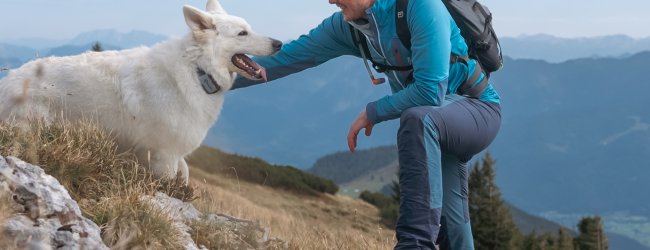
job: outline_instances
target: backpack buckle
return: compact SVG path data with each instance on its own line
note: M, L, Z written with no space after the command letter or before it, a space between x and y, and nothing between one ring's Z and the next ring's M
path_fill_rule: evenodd
M388 69L383 65L377 64L373 62L373 68L379 73L383 73Z

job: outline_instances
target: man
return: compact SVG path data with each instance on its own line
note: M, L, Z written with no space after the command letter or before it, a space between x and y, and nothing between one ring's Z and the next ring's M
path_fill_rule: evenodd
M400 215L396 228L398 242L394 249L435 249L436 241L442 249L474 249L468 211L467 162L491 143L499 130L501 117L498 95L491 85L472 96L460 90L475 86L483 82L485 75L481 73L471 82L467 81L478 66L475 60L462 61L450 60L450 55L467 56L468 50L458 28L441 0L410 0L407 6L407 23L412 36L410 50L403 45L396 34L395 9L396 0L329 0L329 4L336 4L341 10L328 18L307 34L285 45L278 54L270 57L259 57L254 60L267 69L268 79L272 80L310 68L342 55L366 56L390 66L400 66L413 65L411 70L386 70L392 94L368 104L351 125L347 139L350 152L355 150L358 133L364 128L366 136L370 136L373 126L383 121L400 118L400 126L397 137L399 153ZM350 25L361 32L367 41L371 55L365 55L353 38L353 33ZM233 88L240 88L259 83L239 77Z

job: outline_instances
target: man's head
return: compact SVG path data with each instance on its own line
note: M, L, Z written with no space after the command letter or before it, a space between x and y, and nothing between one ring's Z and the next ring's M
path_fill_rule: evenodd
M358 19L365 15L365 10L369 8L374 4L375 0L329 0L329 3L337 5L341 10L343 14L346 21L350 21Z

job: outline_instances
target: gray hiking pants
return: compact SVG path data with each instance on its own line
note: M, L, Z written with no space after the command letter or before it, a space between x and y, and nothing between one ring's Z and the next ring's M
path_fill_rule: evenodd
M476 154L487 148L496 136L501 124L501 113L499 104L449 94L441 107L426 106L410 108L402 112L398 134L400 203L400 214L396 228L398 242L394 249L435 249L436 240L442 249L474 249L468 207L468 169L467 162Z

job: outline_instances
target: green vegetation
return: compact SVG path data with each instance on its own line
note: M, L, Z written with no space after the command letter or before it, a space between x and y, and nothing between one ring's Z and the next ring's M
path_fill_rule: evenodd
M476 162L469 176L470 204L470 216L472 223L472 230L474 234L475 245L476 249L520 249L543 250L549 249L556 250L602 250L607 249L607 242L602 225L599 217L591 218L583 218L579 224L580 230L579 236L574 239L566 228L560 228L556 234L547 233L539 234L534 231L524 236L513 222L508 206L502 200L499 189L496 185L495 179L496 175L494 169L495 162L488 151L481 164Z
M335 194L338 190L338 186L330 180L310 174L290 166L280 166L272 165L260 159L229 154L216 149L205 147L201 147L188 157L188 164L205 170L209 172L223 174L249 182L286 190L300 194L317 195L324 193Z
M608 242L604 232L602 220L598 215L593 217L586 217L582 219L578 225L578 227L580 234L576 239L576 245L579 250L603 250L608 249Z
M518 232L508 208L501 197L500 191L496 184L495 180L496 174L493 167L495 163L488 152L482 162L482 168L477 161L469 175L469 211L474 239L474 244L477 249L514 249L517 243L518 236Z
M381 222L388 227L393 228L396 226L397 219L399 215L399 193L395 194L391 197L389 197L381 193L365 191L360 194L359 198L375 206L380 210L380 214ZM399 192L399 189L396 190ZM396 182L393 183L397 184Z
M91 51L97 52L101 52L104 51L103 47L99 41L98 41L92 46Z
M537 250L575 250L575 245L574 240L570 234L567 229L558 229L557 235L552 233L548 232L541 234L533 232L533 233L524 236L520 240L519 244L520 249Z

